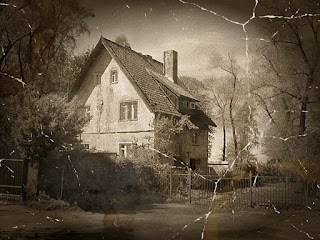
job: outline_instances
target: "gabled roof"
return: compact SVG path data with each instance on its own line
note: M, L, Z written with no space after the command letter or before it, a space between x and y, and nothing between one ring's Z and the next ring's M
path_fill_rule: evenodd
M180 86L172 82L163 75L163 64L153 59L149 56L136 52L130 48L118 44L102 37L101 36L100 40L89 58L79 77L73 86L70 95L71 97L78 89L81 86L82 82L92 63L103 49L107 50L108 52L117 63L121 69L140 95L150 109L154 112L159 112L179 116L181 115L164 91L161 84L165 86L178 96L183 96L195 101L199 101L191 95L183 86Z
M155 112L161 112L180 116L180 114L176 109L162 89L158 82L152 78L146 69L148 68L160 73L162 70L162 64L148 56L138 53L127 47L122 46L107 39L102 38L102 42L103 44L122 69L131 82L136 85L146 98L147 101L151 108Z

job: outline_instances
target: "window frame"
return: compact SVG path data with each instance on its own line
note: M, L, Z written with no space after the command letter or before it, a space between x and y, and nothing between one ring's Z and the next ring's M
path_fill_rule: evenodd
M121 157L126 158L124 159L128 158L129 151L127 150L131 150L128 147L136 145L136 143L134 142L118 142L118 156ZM123 153L122 155L122 151L123 149ZM121 147L122 146L124 147Z
M189 107L190 105L190 109L195 109L196 104L194 102L190 102Z
M199 132L197 131L192 131L192 135L191 138L193 147L194 146L199 146Z
M87 150L91 149L90 148L90 144L88 143L82 143L83 147Z
M134 100L132 101L123 101L119 102L119 121L137 121L138 119L138 100ZM122 111L123 105L126 109L124 111L124 118L122 118L123 113ZM131 109L128 109L128 107L129 105ZM136 103L136 109L134 106ZM129 114L131 114L131 117L129 117Z
M83 109L83 116L86 121L90 121L91 119L91 111L90 106L84 106Z
M114 70L110 70L110 80L111 84L115 84L118 83L118 72L115 68ZM115 79L116 79L114 82L114 77L113 77L115 74Z

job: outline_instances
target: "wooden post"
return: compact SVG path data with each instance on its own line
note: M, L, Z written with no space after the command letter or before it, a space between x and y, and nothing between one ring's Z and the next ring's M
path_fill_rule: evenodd
M252 200L252 184L253 186L252 177L252 173L250 170L249 176L249 180L250 184L249 182L250 186L250 207L253 207Z
M172 185L173 187L172 179L173 181L172 172L172 167L170 167L170 170L169 175L170 173L169 178L169 191L170 199L172 199L172 190L173 192Z
M192 171L189 167L188 174L188 193L189 203L191 203L192 197L191 199L191 194L192 180L192 174L191 176Z

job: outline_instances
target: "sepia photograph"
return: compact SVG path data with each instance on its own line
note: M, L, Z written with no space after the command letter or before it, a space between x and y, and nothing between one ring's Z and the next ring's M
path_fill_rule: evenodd
M55 240L105 239L110 240L270 240L296 240L320 239L320 0L59 0L0 0L0 239L22 240L26 239Z

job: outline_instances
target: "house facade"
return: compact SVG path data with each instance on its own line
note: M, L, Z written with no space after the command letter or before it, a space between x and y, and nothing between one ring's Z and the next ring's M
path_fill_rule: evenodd
M209 125L215 126L212 120L204 114L199 105L199 101L190 94L178 78L177 71L177 53L173 51L164 52L164 64L154 60L151 56L138 53L128 47L122 46L102 37L93 51L79 77L73 86L69 96L71 98L77 96L83 105L81 114L90 119L84 128L81 137L82 143L94 151L101 151L118 154L119 156L128 157L133 146L138 145L150 146L155 149L154 141L155 137L154 124L155 119L160 119L164 117L173 121L178 120L184 115L188 115L194 128L185 127L182 132L175 136L175 151L172 157L168 158L167 162L174 165L182 161L193 169L206 168L208 156L208 139Z

